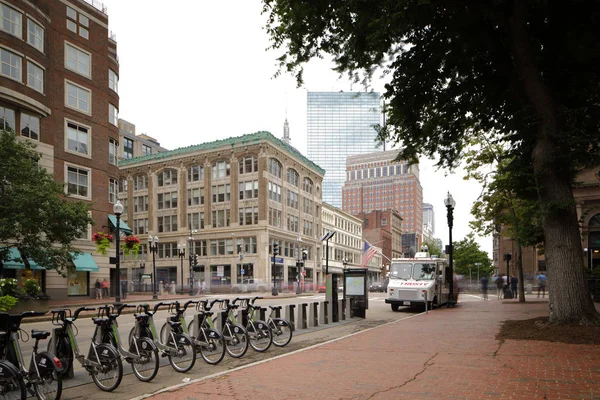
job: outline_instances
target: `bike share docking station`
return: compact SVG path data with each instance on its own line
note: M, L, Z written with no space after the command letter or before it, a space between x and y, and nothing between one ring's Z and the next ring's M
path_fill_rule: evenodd
M355 268L353 269L344 269L344 296L348 302L350 301L352 316L362 318L366 318L366 311L368 308L367 268Z

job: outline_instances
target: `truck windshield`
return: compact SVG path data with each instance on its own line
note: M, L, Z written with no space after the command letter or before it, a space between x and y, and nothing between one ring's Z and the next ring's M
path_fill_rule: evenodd
M433 280L435 277L435 264L427 264L415 263L413 271L413 278L416 280Z
M413 265L409 263L392 263L390 270L390 279L402 279L406 280L410 278L413 267Z

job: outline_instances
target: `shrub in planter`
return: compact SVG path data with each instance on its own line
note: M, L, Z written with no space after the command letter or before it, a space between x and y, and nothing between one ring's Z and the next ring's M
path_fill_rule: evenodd
M6 296L8 295L14 297L18 297L19 293L18 284L17 280L13 278L0 278L0 296Z
M0 311L2 312L6 312L10 310L17 304L18 300L18 299L10 295L6 295L4 296L0 296Z

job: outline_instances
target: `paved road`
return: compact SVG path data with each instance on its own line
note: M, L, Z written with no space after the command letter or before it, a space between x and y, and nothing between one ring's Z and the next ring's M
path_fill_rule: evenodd
M224 360L217 366L208 365L200 357L190 373L182 374L173 371L166 358L161 358L161 368L156 378L151 382L146 383L138 381L131 373L129 365L124 363L126 373L120 386L114 392L108 393L100 391L92 382L87 372L77 364L75 370L75 378L64 382L63 399L110 399L115 400L128 399L159 390L182 382L186 379L194 379L225 371L254 362L263 360L340 337L352 333L421 312L421 310L408 309L395 313L384 303L385 293L371 293L369 299L369 309L365 320L357 319L305 330L297 330L291 343L283 349L272 347L265 353L256 353L250 347L246 355L239 360L233 359L226 355ZM79 349L86 354L90 344L94 326L89 316L77 320ZM264 306L280 304L306 303L324 300L324 293L299 297L264 299L257 302ZM119 319L119 332L123 338L127 337L133 325L133 316L124 314ZM29 333L32 329L52 329L49 321L25 324L21 327ZM158 312L155 319L159 330L168 314L167 310ZM33 340L22 344L25 355L29 357ZM220 298L236 296L221 295Z

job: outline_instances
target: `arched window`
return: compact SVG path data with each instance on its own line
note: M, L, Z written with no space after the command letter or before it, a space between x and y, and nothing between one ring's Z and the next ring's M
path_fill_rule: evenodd
M165 169L157 174L158 178L158 187L173 185L177 184L177 170L173 169Z
M254 155L248 155L250 156L245 156L239 159L239 174L258 172L258 158Z
M134 186L134 190L140 190L147 189L148 187L148 175L144 173L145 174L139 174L134 176L133 178Z
M268 171L270 174L275 176L281 179L282 177L282 165L278 160L274 158L270 158L269 160L268 167Z
M590 219L588 225L589 227L596 226L600 226L600 214L596 214Z
M188 168L188 174L187 181L190 182L203 181L204 179L204 167L199 165L193 165Z
M313 185L314 187L313 181L309 178L304 178L303 183L303 190L308 193L313 194Z
M222 178L230 176L230 163L231 162L222 160L223 161L217 161L212 164L212 178L215 179Z
M299 183L299 177L298 172L291 168L290 167L287 171L287 182L293 185L294 186L298 187Z

